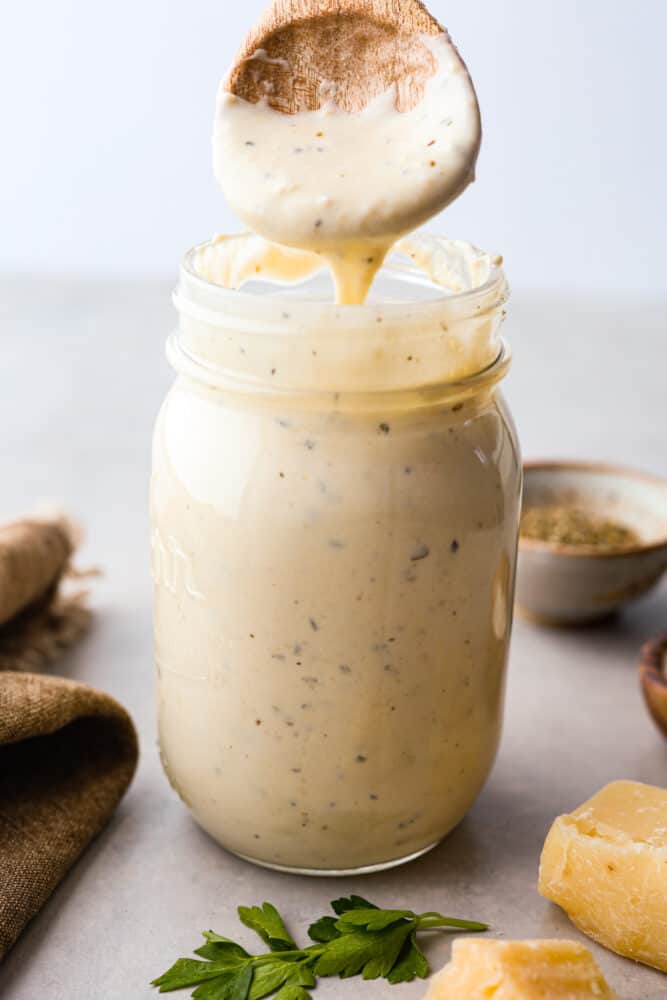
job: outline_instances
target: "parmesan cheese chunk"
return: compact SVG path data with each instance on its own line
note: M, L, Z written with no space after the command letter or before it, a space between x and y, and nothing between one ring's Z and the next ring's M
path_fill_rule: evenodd
M610 989L591 953L581 944L570 941L552 940L504 941L469 939L457 939L453 945L451 962L434 977L426 996L426 1000L502 1000L617 1000L616 994Z
M542 895L560 905L583 932L617 953L667 972L667 790L630 781L619 781L608 785L572 813L557 818L546 839L540 865L539 890Z

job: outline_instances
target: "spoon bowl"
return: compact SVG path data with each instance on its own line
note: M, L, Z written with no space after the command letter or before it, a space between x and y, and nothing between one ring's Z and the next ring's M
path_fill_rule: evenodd
M417 0L293 0L275 0L246 38L231 68L224 86L231 93L253 103L265 98L270 107L287 114L317 110L325 103L332 102L343 111L356 112L363 110L373 98L395 85L397 110L406 111L416 106L423 96L425 81L437 71L436 59L424 42L424 36L440 36L445 30Z

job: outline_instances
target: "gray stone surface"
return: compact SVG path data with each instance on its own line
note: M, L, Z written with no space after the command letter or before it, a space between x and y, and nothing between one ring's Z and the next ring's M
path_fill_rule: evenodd
M518 621L513 641L505 734L497 765L480 800L459 829L433 853L403 869L372 877L339 881L293 877L260 870L227 855L196 827L160 772L154 722L146 497L151 423L169 378L161 344L173 321L167 284L115 284L5 280L0 287L2 362L0 378L0 514L12 515L47 500L81 517L89 534L81 564L99 563L106 575L93 586L97 620L91 636L60 665L61 672L109 691L129 707L141 732L142 758L137 778L116 816L19 941L0 970L0 995L7 1000L148 1000L154 993L146 984L175 958L197 945L200 928L236 935L235 904L272 900L279 904L298 933L334 896L356 889L386 904L407 904L490 921L496 935L580 937L566 917L538 896L535 887L539 850L554 815L575 806L609 779L626 777L667 785L667 745L650 725L638 692L636 662L641 641L667 626L667 587L663 587L616 621L588 630L550 632ZM554 300L515 293L507 329L516 361L507 388L527 457L577 456L622 461L665 475L667 406L664 380L666 302ZM659 1000L667 996L667 978L591 946L622 1000ZM321 997L421 997L423 983L399 987L334 981L319 987ZM435 968L447 959L450 943L441 935L427 949Z

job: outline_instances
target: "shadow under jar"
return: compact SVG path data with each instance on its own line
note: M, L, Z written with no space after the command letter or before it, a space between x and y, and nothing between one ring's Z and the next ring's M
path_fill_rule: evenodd
M378 277L371 302L341 308L324 300L321 275L292 288L256 283L233 292L196 275L192 250L185 260L176 297L181 327L169 340L168 355L178 375L161 409L155 432L151 498L160 748L168 778L201 826L228 850L264 866L316 875L369 871L402 863L430 849L459 822L480 791L494 760L500 734L506 661L511 625L521 483L517 435L497 385L509 366L508 350L498 335L508 291L501 269L493 264L480 287L454 295L399 258L392 258Z

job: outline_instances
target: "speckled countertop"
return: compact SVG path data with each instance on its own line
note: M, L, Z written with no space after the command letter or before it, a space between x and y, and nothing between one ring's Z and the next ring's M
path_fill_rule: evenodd
M646 637L667 628L667 586L663 586L621 618L594 629L549 632L518 621L513 639L505 734L497 765L481 798L462 825L433 853L405 868L359 880L306 879L266 872L227 855L196 827L163 778L158 761L154 720L146 501L151 423L169 378L161 343L173 323L168 284L20 280L0 282L3 359L0 398L0 513L12 515L46 499L67 508L84 520L90 537L82 561L102 565L106 576L94 586L97 623L92 635L61 665L62 672L110 691L132 711L142 736L142 759L137 778L112 823L82 859L0 967L0 994L4 1000L150 1000L149 980L197 944L198 930L211 927L226 935L237 933L235 904L276 901L297 933L338 894L359 890L386 905L406 904L487 920L502 937L580 936L563 914L535 893L538 854L552 818L580 803L607 780L622 777L667 785L667 746L647 720L637 687L637 650ZM644 303L515 294L507 329L516 360L506 388L527 458L566 456L614 460L667 475L667 396L658 359L663 356L667 302ZM591 946L621 1000L665 1000L667 977ZM391 988L382 983L354 984L332 980L317 989L323 1000L364 996L421 997L423 983ZM446 961L450 944L444 936L430 943L428 954L434 968Z

